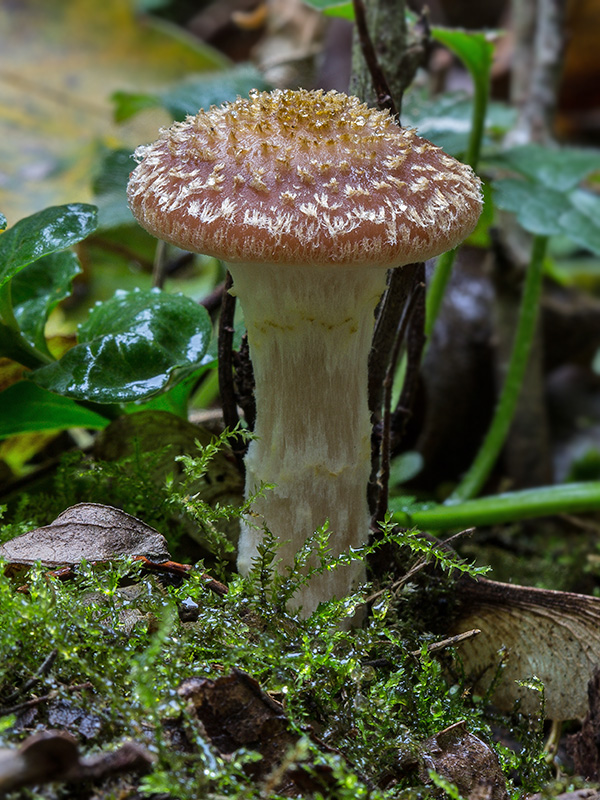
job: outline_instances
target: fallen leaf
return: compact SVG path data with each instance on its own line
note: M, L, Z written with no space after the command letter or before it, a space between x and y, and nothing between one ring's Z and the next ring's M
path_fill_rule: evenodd
M165 538L157 531L140 520L116 508L96 503L83 503L68 508L50 524L30 531L0 545L0 557L12 564L32 565L39 561L45 566L72 565L79 563L84 559L90 562L104 561L120 557L131 557L144 556L154 561L166 561L170 559Z
M214 50L166 24L147 17L136 19L132 0L18 0L0 0L0 164L0 205L10 217L10 223L47 205L91 198L90 180L100 145L134 147L141 142L154 140L158 127L171 121L163 111L153 109L138 115L124 126L113 123L111 96L116 90L143 91L155 90L192 73L223 68L230 62Z
M336 777L328 765L294 762L290 756L301 737L292 730L282 705L261 689L257 681L239 669L233 669L229 675L213 680L193 677L186 680L179 686L178 693L187 703L190 711L199 721L213 747L225 758L240 749L257 751L261 756L260 760L247 763L244 768L252 781L263 782L264 797L272 795L297 797L299 788L305 797L319 793L325 796L336 796ZM309 732L310 738L321 750L342 755L324 744Z
M81 760L75 738L66 733L50 730L28 737L18 749L0 749L0 797L10 791L35 784L46 783L52 781L73 782L98 779L118 772L127 771L145 772L150 768L155 759L146 749L132 742L125 743L116 751Z
M499 664L503 672L491 698L499 709L509 711L519 699L523 713L540 713L541 693L518 683L536 677L544 686L545 715L547 719L566 720L584 717L588 707L587 687L596 667L600 664L600 598L570 593L467 578L459 581L456 587L458 605L451 632L459 632L476 628L482 631L479 635L463 642L457 649L467 673L474 677L477 692L485 692L496 678Z
M254 750L261 754L261 760L250 764L246 767L254 780L263 780L283 760L290 748L298 742L299 736L291 732L282 706L262 690L258 682L237 668L227 676L215 680L195 678L190 678L183 682L178 689L179 695L188 702L194 714L201 722L211 743L223 757L243 748ZM280 785L277 790L281 793L285 789Z
M455 785L463 797L476 797L488 800L506 800L508 796L505 778L501 770L497 755L490 746L466 730L465 723L461 721L439 732L424 742L421 750L423 765L421 778L428 783L428 772L432 770Z

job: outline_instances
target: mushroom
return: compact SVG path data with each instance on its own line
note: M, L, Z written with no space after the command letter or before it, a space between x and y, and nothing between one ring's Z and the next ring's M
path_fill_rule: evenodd
M389 113L371 109L355 98L337 92L276 90L250 93L250 97L204 111L163 131L156 143L136 150L137 165L127 188L131 208L139 223L154 235L181 248L218 257L227 263L243 310L255 379L256 433L246 456L246 492L252 496L264 483L274 486L253 502L253 517L243 523L239 543L238 568L247 574L267 527L280 541L280 569L290 565L308 536L328 522L333 556L367 543L370 523L367 495L371 452L371 422L367 399L367 363L373 330L375 308L385 288L387 269L431 258L459 244L474 229L482 207L480 181L471 170L410 130L400 128ZM346 566L313 576L293 601L308 615L324 600L345 595L366 577L364 564L359 559Z

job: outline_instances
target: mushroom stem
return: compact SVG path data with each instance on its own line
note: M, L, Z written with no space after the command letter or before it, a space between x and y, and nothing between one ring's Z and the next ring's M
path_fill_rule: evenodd
M283 544L278 552L281 570L293 563L294 556L308 536L329 521L331 550L334 556L368 542L370 518L366 492L370 469L371 424L367 388L367 365L374 324L374 310L387 282L385 268L280 266L249 264L230 264L234 291L243 309L254 372L257 413L255 435L246 458L246 492L249 497L264 483L276 485L253 503L255 518L243 523L239 545L238 568L247 575L264 534L264 524ZM320 601L343 596L366 576L363 562L355 561L351 565L315 576L293 600L308 615Z

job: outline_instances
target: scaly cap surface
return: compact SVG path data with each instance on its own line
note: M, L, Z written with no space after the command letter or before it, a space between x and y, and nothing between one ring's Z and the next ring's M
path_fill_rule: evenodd
M131 209L140 224L154 235L187 250L212 255L230 262L392 267L430 258L456 246L474 229L482 207L480 182L474 172L410 130L400 128L389 114L368 107L355 98L337 92L276 90L272 92L252 92L249 98L212 108L162 131L158 141L135 151L139 164L131 176L127 192Z

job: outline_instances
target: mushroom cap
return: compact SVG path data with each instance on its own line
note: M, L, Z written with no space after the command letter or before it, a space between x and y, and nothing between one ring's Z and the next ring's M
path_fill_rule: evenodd
M135 151L139 163L129 179L128 198L134 217L152 234L183 249L215 256L229 262L390 267L425 260L453 248L473 231L482 209L481 183L470 167L459 162L411 130L399 127L391 114L370 108L357 99L338 92L276 90L272 92L251 92L250 97L207 110L161 131L158 141Z

